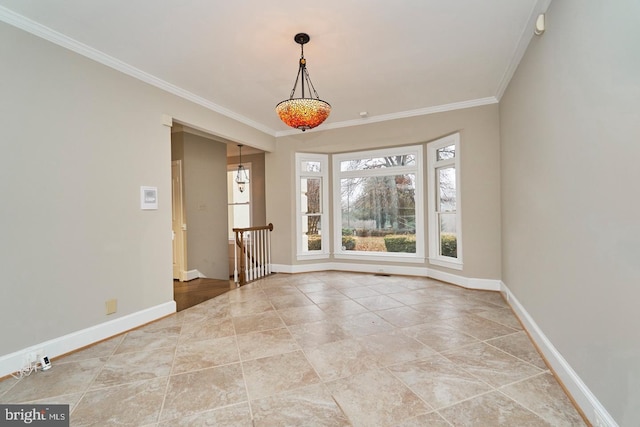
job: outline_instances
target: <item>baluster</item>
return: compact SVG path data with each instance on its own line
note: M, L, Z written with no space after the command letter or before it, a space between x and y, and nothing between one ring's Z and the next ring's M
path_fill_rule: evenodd
M265 257L265 250L264 243L265 245L264 235L265 231L264 230L260 230L261 251L260 260L260 273L262 278L266 275L265 272L265 261L264 263Z
M249 274L249 248L249 240L248 236L245 242L244 253L243 255L245 259L245 284L249 279L250 281Z
M257 230L253 230L253 245L254 243L253 252L253 265L252 263L253 271L253 276L254 280L258 277L257 262L258 261L257 256L258 243L257 238Z
M238 243L237 245L238 239L238 233L239 232L235 231L235 241L233 245L234 265L234 284L235 282L237 286L239 286L238 273Z
M253 257L254 279L256 279L259 277L258 270L258 249L259 243L258 238L258 234L257 230L255 230L253 236L254 240Z
M253 280L253 259L252 254L254 241L253 243L253 233L251 230L249 233L248 242L249 248L247 254L248 252L248 259L249 265L248 270L249 280Z
M267 230L263 230L263 242L264 242L263 246L264 250L263 257L263 268L264 276L268 275L267 274L267 235L268 231Z
M262 269L261 249L262 243L261 234L261 230L257 230L256 232L257 244L257 258L256 262L257 274L257 278L261 278L262 276L262 272L261 267Z
M251 249L250 253L251 253L250 257L251 263L251 267L250 272L251 276L251 280L255 280L255 231L251 231Z
M271 274L271 234L272 226L267 233L267 246L268 250L267 257L267 274Z

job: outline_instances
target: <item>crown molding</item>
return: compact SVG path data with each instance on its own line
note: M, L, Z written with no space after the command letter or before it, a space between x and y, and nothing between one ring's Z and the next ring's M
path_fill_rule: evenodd
M0 20L8 24L51 42L160 89L263 132L276 138L286 136L299 134L298 130L291 129L277 131L186 90L154 76L89 46L4 7L0 5ZM532 28L539 13L545 12L552 0L539 0L533 7L530 15L529 24L521 36L508 67L503 76L494 96L412 110L326 124L319 128L310 129L308 133L374 123L456 110L498 103L515 71L533 35L528 29Z
M426 115L457 110L487 105L498 103L498 99L494 96L447 104L394 113L375 116L371 116L364 118L332 123L324 125L320 129L316 128L306 131L306 133L316 132L340 128L369 124L379 122ZM292 129L284 131L276 131L275 137L279 137L299 134L300 131Z
M0 5L0 20L8 24L20 29L100 63L172 94L187 100L275 137L276 131L262 124L236 113L195 94L165 81L91 47L32 20L22 15L16 13Z

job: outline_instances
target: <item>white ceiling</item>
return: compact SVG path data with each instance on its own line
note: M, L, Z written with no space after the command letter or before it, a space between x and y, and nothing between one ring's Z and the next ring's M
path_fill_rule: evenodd
M275 104L289 97L297 73L300 47L292 38L297 32L307 32L311 38L305 49L308 70L319 96L333 106L330 117L318 129L339 127L497 102L532 36L534 19L549 6L550 0L326 0L319 2L282 0L0 0L0 20L12 24L276 136L300 132L289 128L280 121L274 110ZM368 112L368 118L360 118L360 112Z

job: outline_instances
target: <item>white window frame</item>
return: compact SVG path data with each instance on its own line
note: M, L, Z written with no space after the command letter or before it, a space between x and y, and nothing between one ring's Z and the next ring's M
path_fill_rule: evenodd
M429 263L435 265L458 270L463 270L462 245L462 221L461 172L460 163L461 159L460 144L460 133L456 133L434 141L427 144L427 157L429 189L428 205L429 239ZM456 189L456 208L457 258L440 256L440 240L439 225L436 199L439 193L437 186L436 171L442 167L452 165L455 167ZM450 145L455 145L455 155L453 159L437 160L437 150Z
M297 259L300 260L319 259L328 258L330 254L330 247L329 188L329 166L328 155L324 154L300 153L295 153L295 160L296 164L295 173L295 180L296 186L295 193L296 209L295 213L296 217L296 237ZM306 215L301 208L301 178L321 178L321 205L320 210L321 250L310 251L303 244L302 220ZM320 162L320 172L315 172L303 171L301 165L305 161Z
M423 208L424 204L423 145L414 146L402 146L385 149L362 151L339 154L333 156L333 165L334 243L334 258L341 259L418 263L425 263L425 233ZM341 197L341 179L345 178L360 177L398 175L408 173L415 174L415 197L416 253L400 253L342 250L342 220ZM340 166L342 161L357 160L370 157L379 157L394 156L404 154L415 154L415 165L352 171L342 171Z
M250 225L253 224L253 192L251 186L251 179L252 175L251 170L251 163L243 163L244 168L248 171L249 180L247 183L247 188L249 192L249 200L248 204L249 208L249 219ZM235 180L239 164L227 164L227 173L234 171L232 183L228 182L227 186L228 184L227 191L234 187L230 186L238 186ZM231 233L231 229L228 228L229 233L230 231L229 240L231 243L235 242L235 233ZM228 203L228 207L232 205L247 205L242 203ZM227 228L229 224L230 219L228 218Z

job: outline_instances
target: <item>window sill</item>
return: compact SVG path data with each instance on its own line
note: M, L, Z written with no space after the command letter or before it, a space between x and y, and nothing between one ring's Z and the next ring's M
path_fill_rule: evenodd
M298 261L305 260L324 259L328 259L330 257L330 253L325 253L321 252L323 253L309 253L297 254L297 259Z
M425 264L425 258L421 256L407 255L401 254L395 255L391 255L388 253L362 253L362 252L350 254L343 252L334 254L334 259L343 259L367 261L378 261L402 263L408 263Z

